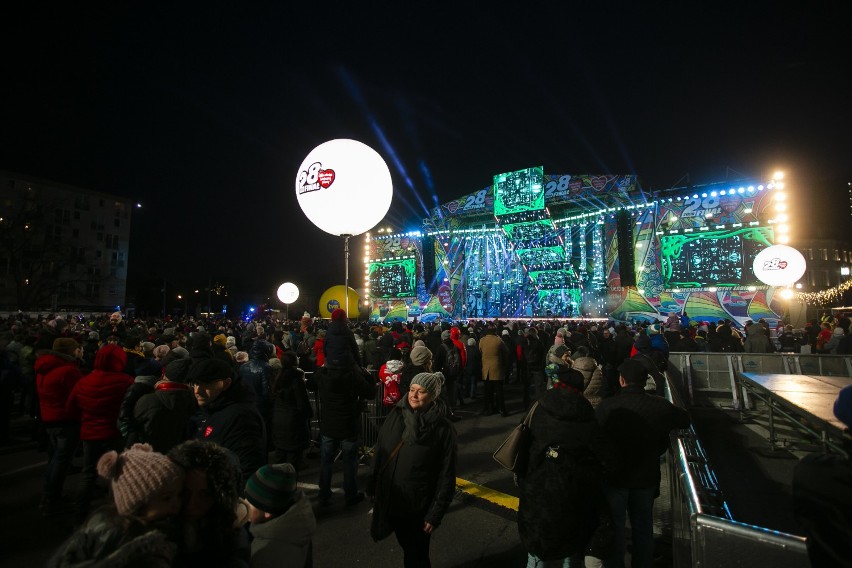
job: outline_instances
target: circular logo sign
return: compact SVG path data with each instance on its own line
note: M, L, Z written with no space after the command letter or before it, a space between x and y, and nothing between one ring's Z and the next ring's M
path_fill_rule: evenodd
M299 295L299 291L296 285L289 282L287 282L280 285L277 291L277 296L282 303L290 304L296 301Z
M335 235L359 235L369 230L383 220L391 204L393 192L391 175L385 161L375 150L360 142L348 139L337 139L323 143L312 150L303 161L296 176L295 188L298 203L309 220L323 231Z
M332 299L327 303L326 308L329 313L330 313L337 309L341 306L339 301L336 299Z
M794 248L784 245L773 245L761 251L755 258L753 265L754 275L762 282L771 286L789 286L801 279L806 269L806 261L802 254Z

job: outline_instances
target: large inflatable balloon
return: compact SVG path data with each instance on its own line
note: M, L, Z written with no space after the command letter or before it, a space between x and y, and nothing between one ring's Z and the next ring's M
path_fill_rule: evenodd
M323 318L330 318L333 311L338 308L346 310L346 287L343 285L337 285L329 288L321 295L319 302L319 316ZM357 315L359 297L357 292L353 288L348 288L349 302L349 311Z
M313 149L302 162L296 177L295 187L298 203L309 220L322 230L337 236L362 234L381 222L390 207L393 194L391 175L385 162L375 150L360 142L348 139L336 139L324 143Z
M784 245L773 245L762 250L755 258L753 264L753 270L756 277L762 282L771 286L789 286L801 279L806 270L806 262L804 257L797 249Z
M294 302L298 299L299 293L298 287L294 284L290 282L285 282L278 287L277 296L282 303L289 304Z

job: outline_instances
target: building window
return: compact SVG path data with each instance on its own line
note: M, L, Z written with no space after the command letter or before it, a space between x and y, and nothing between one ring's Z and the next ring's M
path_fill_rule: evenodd
M813 260L813 249L809 248L805 251L808 258L808 260Z
M825 287L829 287L831 286L830 279L830 275L829 270L823 270L824 275Z
M824 249L820 249L822 260L827 261L828 259L828 249L822 248Z
M834 249L834 259L835 261L839 261L841 260L840 253L838 249Z

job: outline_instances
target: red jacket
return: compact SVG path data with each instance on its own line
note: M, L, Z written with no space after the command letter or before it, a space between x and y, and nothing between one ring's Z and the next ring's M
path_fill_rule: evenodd
M71 356L51 351L41 355L35 361L34 368L36 379L36 385L42 421L47 424L58 422L70 422L75 419L66 411L66 404L72 390L83 375L79 367L79 362Z
M116 345L106 344L99 349L96 355L93 371L80 379L73 389L67 403L66 408L70 415L81 419L80 440L106 440L120 436L117 421L121 403L128 388L135 380L124 372L127 360L124 350Z

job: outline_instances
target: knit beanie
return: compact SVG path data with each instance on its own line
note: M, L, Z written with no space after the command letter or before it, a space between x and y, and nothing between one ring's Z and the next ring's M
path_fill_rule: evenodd
M848 428L852 429L852 386L846 386L839 392L838 397L834 404L833 410L836 417Z
M444 381L445 381L444 376L441 372L431 373L424 373L426 372L415 375L410 384L413 385L418 385L424 388L432 397L436 399L439 397Z
M218 346L225 347L227 343L227 337L223 334L218 334L213 337L213 343Z
M52 346L53 351L66 355L73 356L80 345L75 339L69 338L60 338L62 337L54 339Z
M235 355L235 361L239 363L244 363L248 361L248 353L244 351L238 351Z
M332 321L345 321L347 318L346 311L340 308L336 308L331 314Z
M119 454L115 451L106 452L98 461L97 470L100 475L110 481L113 497L119 515L132 515L137 513L163 488L183 476L183 470L165 455L153 451L149 444L136 444Z
M297 486L297 478L294 466L288 463L263 465L251 476L245 486L245 499L255 507L261 511L275 515L286 512L292 504Z
M233 371L231 365L221 359L196 358L198 359L192 359L192 364L186 378L187 383L194 383L209 384L219 380L233 378Z
M228 348L234 347L236 344L236 338L233 336L227 336L225 345Z
M172 361L165 366L164 378L174 382L185 383L187 382L187 377L193 361L189 358L180 358Z
M441 334L441 340L444 341L449 340L451 336L450 331L451 330L443 330Z
M424 345L416 345L410 350L409 357L412 364L418 366L423 366L432 359L432 352Z

